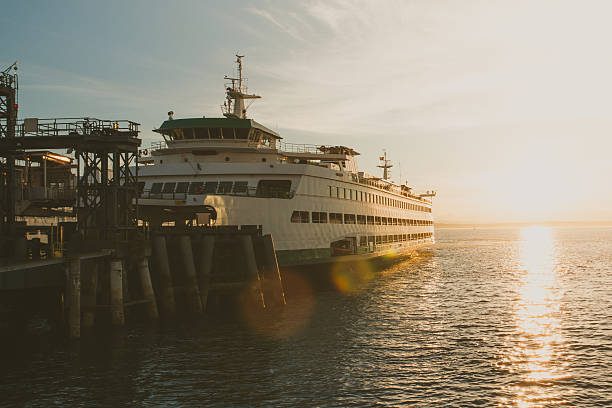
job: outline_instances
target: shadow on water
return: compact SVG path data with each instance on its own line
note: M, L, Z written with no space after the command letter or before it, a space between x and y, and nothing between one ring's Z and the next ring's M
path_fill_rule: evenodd
M431 252L424 251L411 258L390 258L359 262L287 269L282 271L288 304L282 310L271 313L259 313L257 309L240 304L202 316L180 317L167 321L152 323L133 322L125 328L110 330L104 326L98 326L89 332L85 331L80 341L71 342L55 330L39 331L25 330L25 335L1 345L0 391L7 396L3 403L10 405L46 405L50 401L57 405L91 405L146 404L162 405L184 401L180 395L187 390L194 395L184 397L196 406L203 400L249 404L260 389L271 389L267 394L258 396L273 405L282 387L300 394L300 384L294 379L281 380L288 370L306 369L316 373L323 369L339 377L345 376L345 363L338 361L337 347L352 347L353 332L346 333L347 319L361 319L364 301L354 301L378 281L388 279L408 265L417 265L431 258ZM309 354L325 343L334 347L316 351L330 356L324 367L310 367Z

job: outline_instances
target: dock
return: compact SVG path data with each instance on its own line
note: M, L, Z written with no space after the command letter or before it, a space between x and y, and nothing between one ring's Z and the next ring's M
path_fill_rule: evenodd
M87 118L17 119L17 75L10 68L0 73L0 326L14 317L16 309L42 308L64 327L69 338L78 339L83 331L98 325L123 326L132 318L153 320L172 318L178 314L197 315L224 308L228 300L251 304L265 312L285 305L285 296L272 236L262 234L262 226L195 226L187 219L152 227L139 216L138 161L140 154L139 124L133 121Z

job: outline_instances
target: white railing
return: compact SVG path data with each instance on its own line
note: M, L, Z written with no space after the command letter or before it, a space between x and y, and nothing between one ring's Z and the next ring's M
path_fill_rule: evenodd
M321 145L307 144L298 144L280 141L278 141L278 150L287 153L303 153L319 155L332 154L339 154L354 155L357 153L355 151L349 148L342 146Z

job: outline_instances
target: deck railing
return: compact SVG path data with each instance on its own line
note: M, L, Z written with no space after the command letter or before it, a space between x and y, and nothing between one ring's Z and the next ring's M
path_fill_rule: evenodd
M32 136L70 136L75 134L80 135L92 135L96 133L103 135L109 135L118 132L136 138L139 131L139 124L128 120L104 120L85 117L87 118L64 118L42 119L37 118L21 120L17 125L17 137Z

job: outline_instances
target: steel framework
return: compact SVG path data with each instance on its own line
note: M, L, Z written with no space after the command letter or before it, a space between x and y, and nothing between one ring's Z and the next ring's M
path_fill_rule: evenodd
M15 176L15 157L13 151L7 151L0 156L0 233L4 236L11 235L15 220L16 185ZM17 119L17 111L18 107L17 100L18 78L16 72L16 63L0 73L0 141L14 139Z
M74 153L77 163L76 199L73 206L76 211L79 233L82 238L100 240L127 240L131 230L135 230L137 226L137 182L138 148L141 142L138 136L140 124L129 121L114 121L91 118L60 118L56 119L27 119L14 126L15 131L12 138L0 139L0 156L8 157L16 153L36 149L65 149L68 155ZM4 224L12 221L5 217Z

